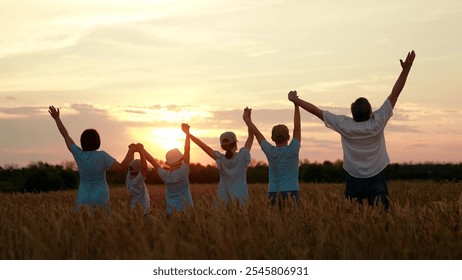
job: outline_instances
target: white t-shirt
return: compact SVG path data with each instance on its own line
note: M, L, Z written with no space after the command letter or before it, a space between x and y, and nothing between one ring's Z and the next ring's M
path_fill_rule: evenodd
M357 122L350 117L342 115L337 115L324 110L323 114L325 126L337 132L341 135L341 139L343 150L343 168L352 176L358 178L369 178L374 176L381 172L389 163L389 159L385 144L384 129L387 123L393 114L393 109L390 102L387 98L382 106L377 110L373 112L369 120L361 122Z
M140 171L135 178L131 178L130 172L128 172L126 178L126 185L128 192L130 196L130 205L133 210L137 207L137 204L141 205L144 209L144 213L147 214L150 212L151 208L150 201L150 197L145 183L145 179Z
M250 163L251 158L248 149L244 147L239 150L239 151L234 158L228 159L223 154L218 151L214 151L215 155L217 156L216 161L220 176L220 181L218 187L218 198L227 204L231 198L231 200L238 199L240 204L242 204L249 198L248 187L246 179L247 169Z
M265 153L269 164L269 185L268 192L297 191L299 190L299 183L298 179L299 173L299 159L300 141L294 137L288 146L280 147L272 145L267 141L265 140L260 143L262 151Z
M183 212L188 205L193 206L192 196L191 196L189 180L189 166L183 162L180 168L172 172L165 170L160 167L157 170L157 172L166 185L166 198L167 214L172 214L175 208L179 212Z

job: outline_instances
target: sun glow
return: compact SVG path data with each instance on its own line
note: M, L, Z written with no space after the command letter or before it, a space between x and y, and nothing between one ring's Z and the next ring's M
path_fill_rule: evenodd
M165 160L165 154L170 150L174 148L178 148L182 153L184 149L184 145L185 135L181 129L176 127L165 127L163 128L158 128L142 130L138 129L132 133L136 139L140 139L145 148L151 155L159 160Z
M142 143L147 151L155 158L160 161L165 161L165 155L170 149L177 148L183 153L184 151L185 135L179 127L166 127L162 128L139 129L141 128L131 129L128 131L132 142ZM199 163L205 165L209 164L213 166L215 162L205 153L195 143L191 141L190 157L192 163ZM202 131L195 131L195 134L200 138L209 134ZM212 145L210 146L214 149L219 148ZM134 156L138 159L138 154Z
M161 161L165 161L165 155L170 149L177 148L182 152L184 151L184 147L185 135L180 128L166 127L165 128L143 129L138 128L134 130L129 131L130 135L135 139L134 142L138 142L143 144L146 150L155 158Z
M153 144L154 145L166 152L171 149L178 148L181 152L184 147L185 135L180 128L157 128L152 130L149 136Z

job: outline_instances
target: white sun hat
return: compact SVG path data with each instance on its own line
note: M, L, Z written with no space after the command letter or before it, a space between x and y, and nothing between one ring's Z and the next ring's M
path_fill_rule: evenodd
M173 148L175 149L169 150L166 154L166 164L171 166L174 165L179 162L182 161L183 157L183 155L177 148Z

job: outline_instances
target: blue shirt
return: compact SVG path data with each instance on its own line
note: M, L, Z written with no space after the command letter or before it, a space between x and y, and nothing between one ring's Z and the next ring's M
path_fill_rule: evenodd
M192 196L191 196L189 180L189 166L183 162L180 168L172 172L163 169L159 167L157 171L160 177L166 185L166 198L167 214L171 215L175 209L180 212L184 211L186 205L193 206Z
M265 153L269 164L269 187L268 192L295 191L299 191L299 183L298 179L299 171L298 164L299 166L299 156L300 144L299 139L293 138L289 145L282 147L273 146L265 140L260 143L262 151Z
M77 164L80 178L79 186L76 203L76 210L78 210L79 205L98 206L109 206L109 188L106 179L106 170L112 166L116 160L104 151L84 151L74 144L71 147L71 152Z
M216 156L217 156L216 161L220 176L220 181L218 187L218 198L227 203L231 200L238 199L239 203L242 204L249 198L248 187L246 179L247 170L251 159L249 151L243 147L239 151L233 158L227 159L223 154L218 151L214 151Z

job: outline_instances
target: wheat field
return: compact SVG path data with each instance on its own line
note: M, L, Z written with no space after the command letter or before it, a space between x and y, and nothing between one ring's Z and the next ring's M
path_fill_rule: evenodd
M241 259L400 259L462 259L462 182L392 181L389 185L391 204L387 214L379 207L360 206L346 200L343 195L343 184L302 184L300 190L301 204L298 208L291 205L282 208L269 206L266 197L266 185L249 185L252 203L243 207L236 205L214 207L215 185L191 185L195 207L167 218L165 212L165 187L160 185L148 186L153 206L151 214L144 216L141 209L130 211L127 201L128 197L126 189L122 186L111 188L111 213L100 211L74 213L75 190L58 192L34 194L0 194L0 259L22 260L27 259L59 260L64 259L120 259L124 260L163 259Z

